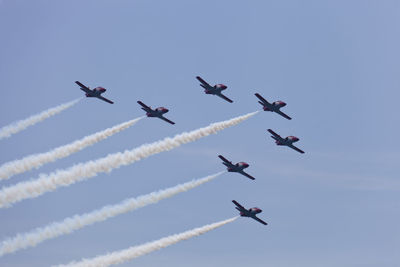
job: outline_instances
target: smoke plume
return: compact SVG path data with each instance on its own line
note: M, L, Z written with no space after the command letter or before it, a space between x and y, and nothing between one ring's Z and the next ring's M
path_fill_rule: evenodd
M144 117L140 117L117 125L111 128L106 129L102 131L87 136L81 139L66 145L58 147L54 149L44 153L30 155L18 160L11 161L4 164L0 166L0 180L7 179L14 175L22 173L30 170L34 168L38 168L43 165L47 163L53 162L59 159L64 158L85 148L111 136L117 133L130 127Z
M8 137L25 129L30 126L35 125L35 124L55 115L71 107L80 101L83 98L79 98L79 99L74 100L49 109L42 112L38 114L34 115L31 116L26 119L15 122L11 124L0 129L0 140Z
M66 265L58 265L64 267L68 266L69 267L89 267L100 266L105 267L110 265L123 263L127 261L166 247L187 239L204 234L210 231L232 222L239 217L235 217L233 218L211 224L206 225L202 227L197 228L178 234L173 235L151 242L146 243L142 245L136 246L131 247L127 249L114 252L99 256L89 259L84 259L79 262L72 262Z
M0 208L9 207L13 203L21 201L24 199L37 197L47 192L56 190L59 186L68 186L77 182L82 181L95 176L99 173L104 172L109 172L116 168L127 165L161 152L170 150L187 143L195 141L201 138L218 132L224 129L235 125L255 115L257 111L228 120L211 124L206 127L176 135L172 138L168 137L160 141L142 145L134 149L112 154L102 158L84 163L77 164L65 170L59 170L53 173L40 175L38 179L19 183L15 185L7 187L3 187L0 191Z
M127 199L118 204L105 206L91 212L66 218L59 222L54 222L44 227L37 228L30 232L19 234L12 238L7 239L3 241L0 246L0 256L22 249L29 247L33 247L46 240L58 237L59 236L72 233L72 232L95 223L103 221L116 216L122 214L141 208L148 205L156 203L163 199L171 197L179 193L187 191L212 180L224 173L224 171L200 179L196 179L186 183L176 185L176 186L154 192L134 198Z

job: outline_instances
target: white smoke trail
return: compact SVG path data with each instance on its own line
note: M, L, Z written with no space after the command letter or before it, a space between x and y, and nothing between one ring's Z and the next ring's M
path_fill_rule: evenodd
M175 234L158 240L146 243L142 245L130 247L130 248L114 252L99 256L89 259L84 259L79 262L72 262L68 264L64 265L59 265L59 267L63 266L76 267L91 267L100 266L104 267L125 262L141 256L166 247L174 244L191 238L197 236L204 234L210 231L232 222L236 220L238 216L233 218L211 224L206 225L202 227L196 228L179 234Z
M24 199L37 197L47 192L56 190L59 186L68 186L77 182L82 181L95 176L100 172L109 172L121 166L127 165L161 152L170 150L184 144L195 141L201 138L218 132L224 129L235 125L255 115L259 112L257 111L228 120L210 124L209 126L177 135L172 138L168 137L156 142L142 145L134 149L112 154L102 158L84 163L77 164L65 170L59 170L48 175L44 174L40 175L38 179L29 181L21 182L9 187L3 187L0 191L0 208L9 207L13 203L21 201Z
M196 179L186 183L181 184L162 190L157 191L134 198L130 198L114 205L109 205L85 214L69 217L59 222L54 222L44 227L37 228L29 232L21 234L17 234L15 237L4 240L0 246L0 256L22 249L35 246L43 241L63 235L72 233L74 231L95 223L103 221L121 214L126 213L145 206L156 203L163 199L171 197L179 193L187 191L201 185L214 179L225 172L224 171L200 179Z
M57 160L66 157L83 149L88 146L92 145L117 133L128 128L133 125L141 119L145 117L144 116L117 125L112 127L85 137L83 139L77 140L69 144L62 146L56 148L47 152L43 153L30 155L23 158L19 160L15 160L4 164L0 166L0 180L7 179L14 175L28 171L34 168L38 168L43 165Z
M26 119L15 122L11 124L0 129L0 140L4 138L10 137L11 135L23 130L26 128L57 114L66 109L71 107L80 101L83 98L79 98L79 99L74 100L46 110L38 114L34 115L31 116Z

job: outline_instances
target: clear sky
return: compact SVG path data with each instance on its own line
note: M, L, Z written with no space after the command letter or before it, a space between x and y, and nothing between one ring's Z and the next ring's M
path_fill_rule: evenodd
M0 210L0 240L73 215L91 211L102 206L218 172L224 169L216 155L221 154L234 161L247 161L250 165L248 172L257 178L255 182L230 172L202 186L159 203L106 221L1 258L0 266L46 266L106 253L235 216L232 198L248 207L257 206L264 210L258 216L268 222L268 226L243 218L207 234L142 257L121 266L272 266L276 267L363 266L373 267L398 266L400 259L399 171L400 155L397 137L400 130L398 111L400 80L400 1L329 0L245 1L100 1L43 1L1 0L0 8L0 127L83 95L73 81L78 80L91 87L102 86L108 89L104 96L114 101L114 106L95 99L85 99L70 109L0 142L0 162L17 159L29 154L43 152L143 114L136 102L140 100L152 106L165 106L171 110L166 116L177 123L173 126L156 119L144 119L131 128L67 158L1 182L1 187L34 178L39 175L166 137L260 109L254 94L258 92L269 100L283 100L288 104L283 110L294 119L289 121L275 114L263 112L243 123L214 135L72 186ZM235 101L231 104L217 97L205 95L195 78L198 74L211 83L228 84L226 95ZM266 131L269 127L281 134L299 136L298 146L307 152L303 155L287 148L276 146Z

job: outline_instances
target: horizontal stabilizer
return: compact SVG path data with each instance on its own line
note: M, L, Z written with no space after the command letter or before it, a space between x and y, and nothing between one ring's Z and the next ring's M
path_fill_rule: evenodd
M207 87L211 87L208 83L199 76L196 76L196 80L197 79L203 84L201 85L205 85L202 87L206 86Z
M280 137L280 135L273 131L274 130L268 129L268 132L275 136L276 137Z
M82 88L88 89L88 90L90 89L78 81L75 81L76 84Z
M232 162L226 159L226 158L221 155L218 155L218 157L222 160L227 163L231 163Z
M255 92L255 96L261 100L262 102L270 104L267 100L263 98L260 94L256 93Z

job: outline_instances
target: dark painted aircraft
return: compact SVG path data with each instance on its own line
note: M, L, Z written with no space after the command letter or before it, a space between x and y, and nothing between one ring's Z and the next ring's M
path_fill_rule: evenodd
M248 209L247 209L240 205L237 201L233 200L232 201L236 206L235 208L240 212L240 216L245 217L249 217L265 225L267 225L267 223L257 217L256 214L261 213L262 211L262 210L256 207L255 207Z
M86 93L86 97L95 97L100 99L111 104L115 103L114 102L108 99L101 96L106 90L105 88L101 87L97 87L91 90L90 88L84 85L78 81L75 81L75 82L79 87L80 85L80 89Z
M212 86L202 79L201 77L197 76L196 77L200 82L201 84L199 85L205 89L204 91L206 94L210 94L218 96L231 103L233 102L233 101L221 93L223 90L227 89L227 86L223 84L217 84L213 86Z
M222 164L226 166L229 173L230 172L236 172L241 174L249 178L250 179L254 180L256 179L243 171L244 169L249 167L249 164L245 163L246 162L241 162L234 164L230 161L229 161L221 155L217 156L223 161Z
M141 101L137 101L137 103L141 105L143 107L141 109L145 111L147 117L156 117L161 119L171 124L175 124L175 122L173 122L170 120L164 117L163 114L167 113L169 110L163 107L159 107L153 110L152 108L146 105L142 102Z
M272 103L270 103L259 94L255 92L255 96L261 101L257 101L263 106L263 110L265 111L269 111L274 112L280 115L289 120L291 120L291 117L290 117L281 111L280 112L280 108L286 106L286 103L282 101L276 101Z
M271 136L275 141L276 145L287 146L301 153L305 153L305 152L294 146L293 143L299 141L299 138L298 138L294 136L290 136L283 138L272 130L270 129L267 131L273 135Z

